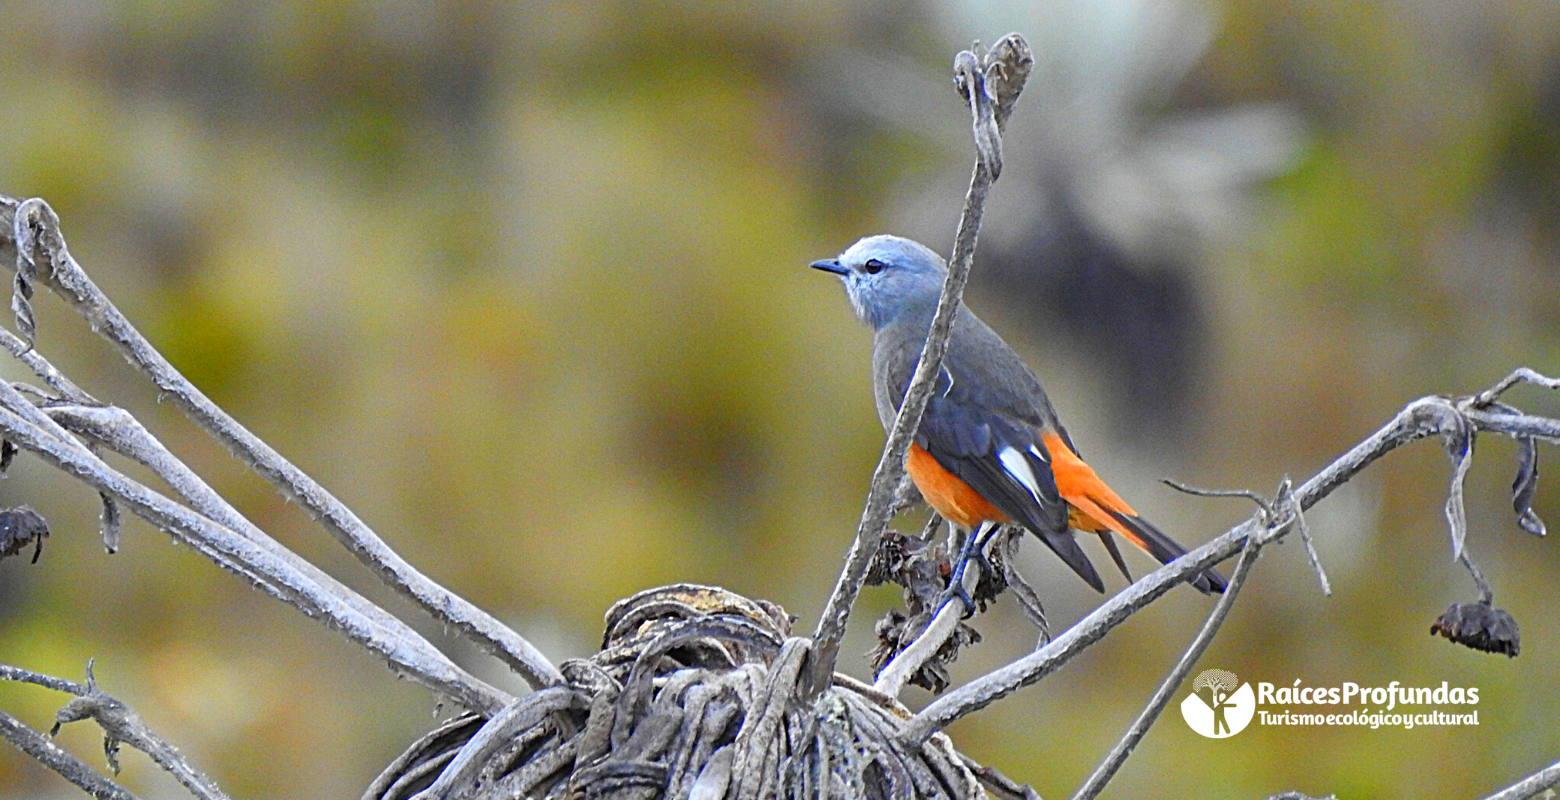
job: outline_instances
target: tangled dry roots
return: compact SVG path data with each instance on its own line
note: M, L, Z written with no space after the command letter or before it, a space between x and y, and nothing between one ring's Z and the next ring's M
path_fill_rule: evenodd
M813 703L799 700L798 680L810 641L789 636L790 619L777 605L756 602L718 588L683 584L644 591L610 608L602 650L591 658L563 663L567 684L534 692L488 719L469 714L455 719L419 739L369 786L364 800L456 798L579 798L601 800L823 798L970 800L982 794L975 765L964 760L941 733L918 745L906 744L895 735L908 712L900 703L842 675Z

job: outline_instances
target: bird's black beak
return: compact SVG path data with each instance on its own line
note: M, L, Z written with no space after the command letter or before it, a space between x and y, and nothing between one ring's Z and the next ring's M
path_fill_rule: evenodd
M848 270L840 264L837 259L829 259L811 262L810 267L839 275L843 275L847 274Z

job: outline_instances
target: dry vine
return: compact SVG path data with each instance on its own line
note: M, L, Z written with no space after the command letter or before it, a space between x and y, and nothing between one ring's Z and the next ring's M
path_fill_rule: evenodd
M974 571L971 595L980 603L1011 589L1042 634L1037 651L947 693L914 715L895 699L907 681L943 690L949 661L979 636L959 622L955 605L945 603L947 553L921 539L886 531L891 514L906 501L902 462L933 385L973 257L987 191L1001 173L1002 129L1034 63L1022 37L1011 33L989 52L962 51L954 61L956 87L970 109L977 159L941 299L919 365L880 460L845 567L811 638L792 636L785 611L717 588L681 585L641 592L610 609L602 649L594 657L554 666L519 634L413 569L329 493L211 402L170 365L95 286L66 248L56 215L43 200L0 198L0 261L16 264L12 303L17 333L0 330L0 342L44 387L0 381L0 473L21 447L90 486L101 495L104 547L118 548L121 507L384 659L391 668L468 710L410 746L365 792L366 800L511 797L730 800L821 797L967 800L988 792L1004 800L1038 800L1032 790L960 755L941 731L946 725L1046 676L1166 591L1211 565L1240 553L1228 590L1137 719L1076 794L1091 799L1107 784L1155 720L1218 630L1264 546L1298 529L1325 592L1329 585L1311 546L1303 512L1388 451L1417 439L1439 436L1454 464L1446 511L1455 556L1476 582L1477 600L1452 606L1431 630L1467 646L1514 656L1519 646L1516 621L1493 604L1493 591L1467 552L1463 486L1478 432L1512 436L1520 445L1513 503L1519 527L1542 536L1545 527L1530 507L1538 474L1536 442L1560 443L1560 421L1524 414L1499 398L1519 382L1560 389L1560 381L1521 368L1485 392L1465 398L1424 397L1297 489L1285 481L1272 501L1241 490L1261 507L1251 519L1136 582L1052 641L1035 591L1010 567L1018 530L996 536L989 575ZM387 584L509 666L536 690L517 699L464 671L412 628L281 545L240 513L127 412L91 397L39 353L32 302L38 284L64 300L194 422L304 508ZM102 727L111 767L120 742L144 751L199 798L222 798L220 790L117 700L98 690L89 665L87 685L0 665L0 679L29 682L75 696L57 715L57 724L91 718ZM879 683L871 685L834 672L839 645L860 588L867 580L904 585L908 611L880 622ZM0 711L0 736L96 797L127 798L133 795L17 719ZM0 510L0 558L40 548L48 526L34 511ZM99 457L101 449L118 453L149 468L166 486L168 494L129 478ZM1521 798L1560 783L1558 763L1491 797Z

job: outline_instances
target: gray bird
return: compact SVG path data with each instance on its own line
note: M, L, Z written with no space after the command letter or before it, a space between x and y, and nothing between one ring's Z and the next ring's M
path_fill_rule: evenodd
M1088 584L1103 593L1103 581L1073 537L1071 528L1099 534L1121 572L1131 579L1112 533L1121 535L1166 565L1187 551L1140 516L1082 460L1035 376L1001 337L964 306L960 306L933 394L906 458L906 470L928 503L947 519L971 531L971 542L1003 523L1016 522L1036 535ZM815 261L811 267L839 275L857 317L875 329L872 362L876 407L885 430L891 427L917 365L946 275L944 260L926 246L904 238L880 234L860 240L835 259ZM1223 592L1228 583L1211 568L1192 578L1192 585L1205 593Z

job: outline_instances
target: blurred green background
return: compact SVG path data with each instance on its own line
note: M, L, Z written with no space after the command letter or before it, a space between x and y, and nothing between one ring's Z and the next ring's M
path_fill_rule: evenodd
M610 602L657 583L702 581L782 603L810 629L837 572L882 441L867 379L869 332L854 322L837 283L804 267L873 232L906 234L947 252L972 160L967 118L948 80L954 51L1017 29L1035 45L1038 68L1006 135L1007 167L992 196L969 301L1029 358L1090 461L1145 514L1186 544L1201 543L1249 514L1243 503L1183 497L1156 479L1271 491L1282 474L1305 478L1420 395L1478 391L1518 364L1560 373L1560 4L1548 1L1387 3L1312 0L1198 4L1154 0L766 3L16 1L0 5L0 193L53 203L76 256L179 368L236 416L336 492L414 564L515 626L557 660L592 653ZM1468 797L1503 786L1560 756L1560 624L1553 613L1560 547L1520 532L1508 504L1514 447L1489 437L1469 477L1470 547L1524 633L1519 659L1481 655L1426 635L1434 616L1474 590L1452 557L1442 512L1449 467L1434 442L1392 454L1309 515L1336 595L1323 598L1296 542L1269 551L1200 668L1227 668L1244 681L1479 686L1480 727L1402 730L1254 727L1222 742L1195 736L1170 709L1106 795L1257 797L1288 789L1345 797ZM97 497L24 455L0 488L0 504L34 504L54 527L40 563L0 562L0 661L76 679L93 656L98 678L239 798L350 797L446 708L343 640L132 520L119 555L105 556L96 535ZM1046 681L955 726L960 747L1053 798L1071 792L1124 729L1195 630L1210 601L1179 589ZM274 492L188 425L51 297L40 302L40 349L96 394L133 410L269 532L380 599L365 571ZM977 624L988 639L955 666L961 680L1026 653L1035 635L1007 600ZM1024 563L1061 627L1101 601L1031 542ZM75 797L75 790L7 748L0 748L0 796ZM878 588L861 603L843 668L864 677L871 621L899 598ZM62 696L0 685L0 706L45 729ZM518 684L396 599L385 599L485 678ZM127 755L123 782L148 797L182 796L143 756ZM96 763L96 729L77 724L60 738ZM1560 401L1525 388L1508 397L1527 409L1557 415ZM1560 521L1560 485L1544 477L1536 509Z

